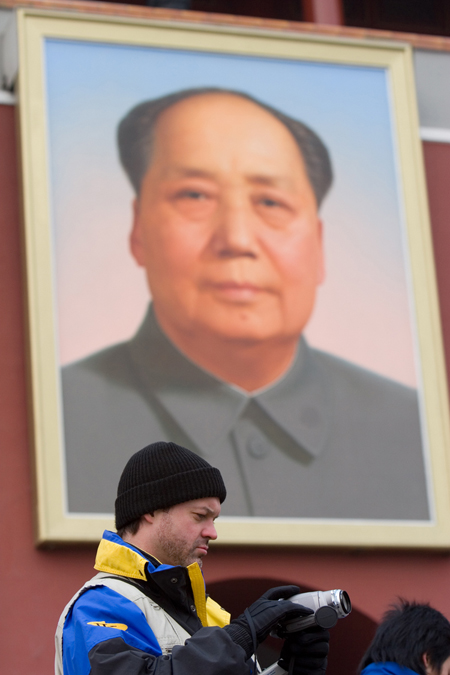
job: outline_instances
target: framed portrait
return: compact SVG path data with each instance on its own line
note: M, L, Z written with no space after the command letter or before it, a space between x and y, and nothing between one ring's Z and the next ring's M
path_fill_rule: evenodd
M448 399L410 46L402 43L359 40L213 23L124 18L24 9L18 11L20 131L21 136L32 409L39 542L97 541L104 528L114 528L114 499L121 472L131 454L150 443L169 440L189 448L221 470L229 493L218 526L220 544L449 548L450 538Z

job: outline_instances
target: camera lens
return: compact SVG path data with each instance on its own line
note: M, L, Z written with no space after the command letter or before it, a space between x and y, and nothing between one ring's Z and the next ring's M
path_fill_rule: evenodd
M352 608L350 598L347 592L343 590L341 590L340 595L340 602L342 609L345 613L345 614L349 614L350 613Z

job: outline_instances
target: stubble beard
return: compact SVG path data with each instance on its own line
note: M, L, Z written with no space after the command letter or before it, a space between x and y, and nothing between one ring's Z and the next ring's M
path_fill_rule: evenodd
M172 565L178 565L186 567L196 561L202 568L202 557L195 554L196 548L205 544L205 539L199 539L192 545L183 538L174 535L170 514L166 515L161 522L158 539L159 550L163 552L165 559Z

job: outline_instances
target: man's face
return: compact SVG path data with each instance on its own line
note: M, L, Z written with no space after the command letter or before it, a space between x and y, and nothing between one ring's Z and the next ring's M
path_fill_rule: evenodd
M424 661L426 669L426 675L450 675L450 657L447 658L443 663L440 669L432 667L428 659L427 655L424 655Z
M131 248L137 262L145 267L157 317L164 330L173 338L180 334L211 336L240 341L283 340L300 336L314 307L316 288L324 276L321 231L315 197L307 176L303 160L294 139L284 125L266 111L251 102L233 95L209 94L186 99L164 112L156 127L153 159L143 181L141 194L136 203Z
M221 510L219 498L203 498L182 503L174 506L166 512L159 510L152 516L153 526L151 552L160 562L165 564L186 566L197 561L201 566L203 557L207 555L208 549L208 541L217 539L217 534L214 523Z

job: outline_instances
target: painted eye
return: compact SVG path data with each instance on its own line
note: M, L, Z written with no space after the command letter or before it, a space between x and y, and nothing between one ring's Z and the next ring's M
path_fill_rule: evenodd
M269 198L263 198L265 199L261 199L260 202L263 206L272 207L280 206L280 204L279 202Z
M207 198L205 194L201 192L193 191L184 191L180 196L181 198L185 198L195 200L206 200Z

